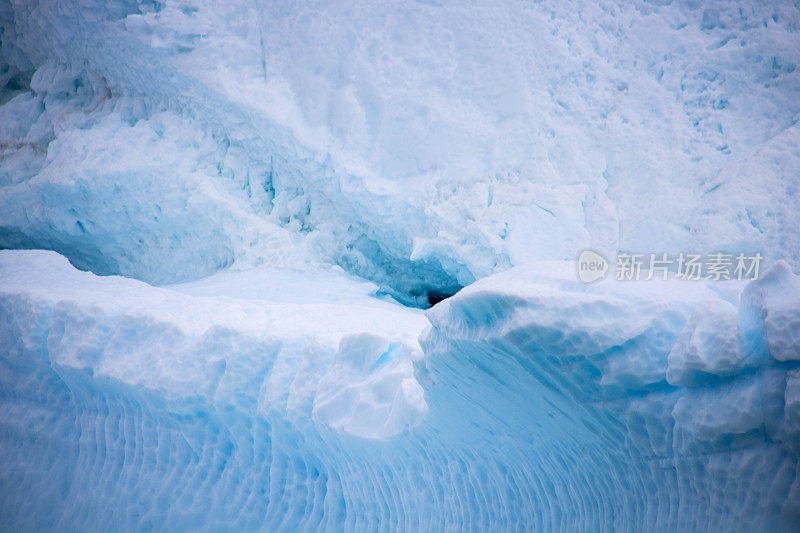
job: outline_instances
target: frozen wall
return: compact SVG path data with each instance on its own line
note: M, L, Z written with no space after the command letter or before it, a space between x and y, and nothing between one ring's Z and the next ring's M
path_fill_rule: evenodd
M744 289L740 305L732 304L704 284L670 282L622 283L612 280L588 287L573 280L570 264L516 268L473 285L428 312L429 326L422 312L369 298L367 288L336 272L316 274L305 293L270 270L262 272L260 293L215 296L217 290L250 286L257 272L171 288L154 288L138 281L79 272L54 253L38 251L0 251L0 452L4 458L0 480L0 529L202 529L294 530L461 529L712 531L792 530L800 521L800 395L800 281L783 262Z

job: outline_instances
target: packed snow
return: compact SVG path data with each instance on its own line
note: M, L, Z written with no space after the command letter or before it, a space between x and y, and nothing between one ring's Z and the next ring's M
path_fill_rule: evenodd
M800 524L800 107L800 10L793 2L663 1L406 3L183 0L0 0L0 531L41 530L631 530L795 530ZM574 258L587 248L607 259L621 251L648 253L761 253L765 262L754 281L616 280L613 272L590 284L579 282Z
M1 50L0 142L4 156L0 165L0 246L55 249L81 268L104 274L120 274L158 284L197 279L232 263L297 268L331 262L375 282L404 302L424 304L427 290L451 293L479 278L531 260L573 258L581 248L667 252L690 250L756 251L800 267L797 170L800 71L796 70L800 16L792 2L744 5L723 2L545 3L503 2L468 7L449 2L388 6L367 2L263 3L202 0L158 2L5 2L0 6Z

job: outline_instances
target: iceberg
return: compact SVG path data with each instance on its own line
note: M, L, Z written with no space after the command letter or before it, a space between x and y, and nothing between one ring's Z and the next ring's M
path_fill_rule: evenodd
M604 1L381 4L367 1L69 0L50 1L0 0L0 531L82 530L437 531L443 530L796 531L800 523L800 129L800 11L793 2ZM751 279L688 281L673 270L624 282L607 259L621 253L756 255L764 262ZM587 256L603 267L581 282L574 259Z
M201 281L158 288L135 280L80 272L53 251L4 251L0 253L0 298L3 377L0 448L5 456L1 513L10 528L101 528L111 520L121 529L164 527L172 529L444 529L449 527L531 529L594 528L633 530L789 528L800 519L798 315L800 279L783 262L744 287L738 308L708 286L657 280L638 284L607 279L590 287L576 280L570 263L532 263L478 281L425 313L374 297L378 288L339 271L227 271Z

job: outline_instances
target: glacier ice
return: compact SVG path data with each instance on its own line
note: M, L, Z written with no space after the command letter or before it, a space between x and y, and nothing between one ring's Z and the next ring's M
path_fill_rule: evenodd
M800 292L799 130L800 97L800 12L794 2L664 1L413 3L174 0L0 0L0 530L653 530L796 530L800 521ZM571 259L588 247L609 257L616 252L760 252L766 257L763 274L754 282L577 282Z
M0 447L5 458L0 512L9 528L102 527L111 520L121 528L290 529L595 528L636 530L788 528L800 518L798 365L783 354L799 352L796 320L787 322L782 310L800 305L799 279L782 262L744 289L739 311L707 285L656 280L637 285L609 279L589 287L576 281L570 263L532 263L480 280L424 313L373 297L378 287L348 277L344 272L225 272L200 282L156 288L139 281L80 272L52 251L0 251L0 333L3 375ZM705 335L710 323L721 322L724 341ZM286 279L305 274L307 288Z

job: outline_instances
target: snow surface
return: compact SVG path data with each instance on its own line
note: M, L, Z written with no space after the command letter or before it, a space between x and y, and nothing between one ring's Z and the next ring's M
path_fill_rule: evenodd
M479 278L531 260L570 259L587 246L606 252L755 251L800 267L800 215L798 211L800 76L797 66L800 14L792 2L500 2L468 6L444 1L391 5L368 2L220 2L215 0L4 2L0 4L0 103L0 247L56 249L81 268L104 274L122 274L158 284L197 279L233 263L295 268L330 262L376 282L402 301L423 304L427 290L450 293Z
M790 0L759 2L653 0L449 2L143 0L0 0L0 530L559 530L797 530L800 520L800 278L800 132L800 9ZM576 281L574 257L586 247L602 253L759 252L766 257L761 279L750 283ZM420 308L460 291L425 312Z

